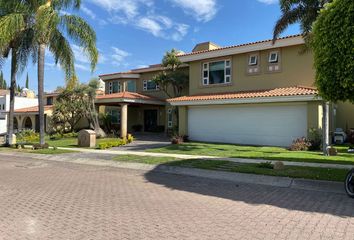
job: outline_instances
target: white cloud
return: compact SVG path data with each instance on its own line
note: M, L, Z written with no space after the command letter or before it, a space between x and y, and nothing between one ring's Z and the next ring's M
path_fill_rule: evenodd
M275 4L279 2L279 0L257 0L257 1L268 5L273 4Z
M199 21L205 22L209 21L214 18L218 10L216 0L170 0L178 6L182 8L185 12L186 13L193 16Z
M84 5L82 5L80 9L87 15L92 19L95 20L97 16L96 15L95 13L94 13L88 8Z
M108 21L114 24L122 24L132 26L134 27L150 33L154 36L166 39L170 39L176 41L180 41L187 33L189 29L189 26L185 24L175 22L170 18L166 16L158 14L155 14L154 0L90 0L90 1L100 7L109 12Z
M115 64L114 65L120 66L120 65L124 64L125 61L127 57L131 55L131 54L123 50L116 47L112 47L113 53L111 56L111 57L113 61L111 62Z
M90 68L82 64L76 63L75 66L75 68L85 71L90 71Z
M73 52L75 57L75 60L80 62L83 63L90 63L89 59L83 49L83 48L77 45L73 44L72 47Z

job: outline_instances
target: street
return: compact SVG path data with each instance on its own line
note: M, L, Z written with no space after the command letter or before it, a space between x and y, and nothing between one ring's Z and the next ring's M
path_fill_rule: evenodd
M230 182L144 171L94 166L60 162L27 159L20 157L0 157L0 239L146 239L329 239L354 239L354 201L343 194L337 194L263 186L254 184L236 184Z

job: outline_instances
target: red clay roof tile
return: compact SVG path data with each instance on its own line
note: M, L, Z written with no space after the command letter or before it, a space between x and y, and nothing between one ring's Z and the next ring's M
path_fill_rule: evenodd
M192 101L215 100L235 99L250 98L274 97L287 96L316 95L318 93L316 89L312 87L296 86L298 87L293 87L279 88L264 90L247 91L228 93L224 93L206 94L200 95L184 96L166 100L169 102Z

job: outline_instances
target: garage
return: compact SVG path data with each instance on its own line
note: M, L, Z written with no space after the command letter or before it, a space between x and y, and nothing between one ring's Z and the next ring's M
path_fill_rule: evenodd
M307 107L306 103L296 103L292 104L259 104L219 105L197 106L190 106L188 109L188 134L190 139L196 141L228 143L258 145L285 146L290 146L293 140L299 137L307 136Z

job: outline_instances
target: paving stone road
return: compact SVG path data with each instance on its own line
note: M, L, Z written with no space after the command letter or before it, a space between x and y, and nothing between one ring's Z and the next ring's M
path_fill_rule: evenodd
M135 239L294 239L354 239L354 201L341 194L332 194L248 184L241 184L153 172L147 172L124 169L83 165L60 162L32 160L15 157L0 160L0 239Z

